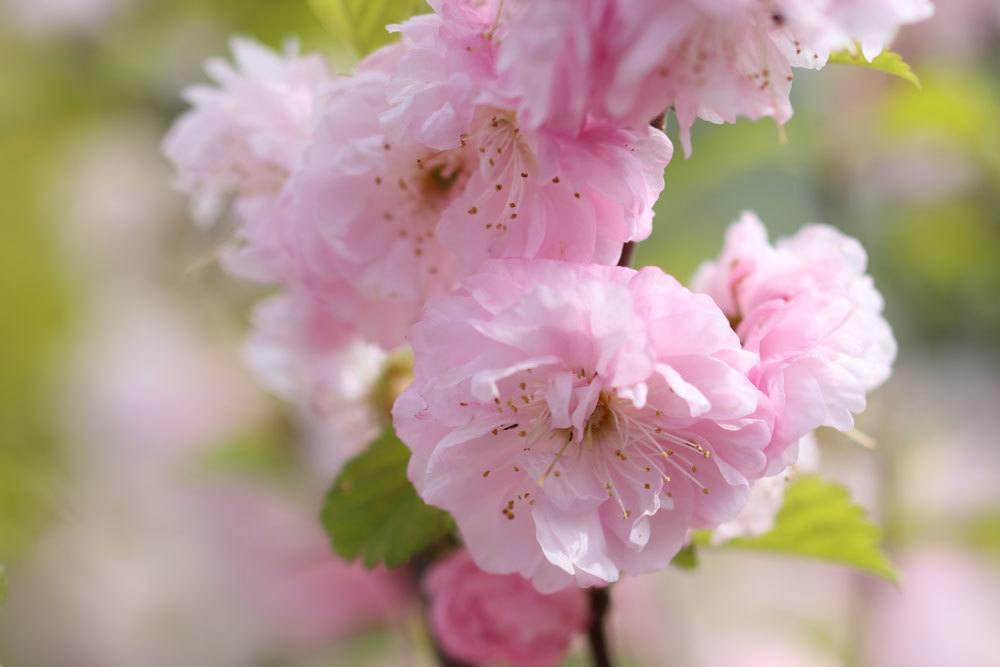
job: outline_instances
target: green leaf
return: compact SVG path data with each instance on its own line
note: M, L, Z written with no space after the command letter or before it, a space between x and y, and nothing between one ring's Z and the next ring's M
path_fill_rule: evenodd
M895 583L898 579L896 571L880 546L882 536L881 529L867 518L866 511L851 501L848 490L841 486L815 477L805 476L795 481L787 489L784 503L776 518L775 525L771 531L757 537L736 539L726 542L724 546L809 557L850 566L862 571L882 577Z
M349 461L327 494L322 514L322 520L336 552L345 559L352 560L360 556L365 566L370 568L382 563L391 568L401 565L451 532L453 524L449 514L423 503L405 474L410 452L389 429L363 453Z
M859 49L845 50L831 54L828 63L851 65L875 70L904 79L920 89L921 84L919 79L908 64L904 61L901 55L887 49L870 61L865 58Z
M403 21L426 8L424 0L310 0L310 6L330 32L347 44L357 53L362 56L391 41L393 37L386 29L386 25Z
M697 549L693 541L683 547L674 557L670 564L682 570L693 570L697 568L698 564L698 556Z

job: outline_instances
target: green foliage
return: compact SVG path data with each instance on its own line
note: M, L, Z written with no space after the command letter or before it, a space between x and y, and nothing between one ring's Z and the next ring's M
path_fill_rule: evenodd
M957 536L960 542L974 549L982 554L1000 558L1000 510L994 510L975 515L964 520L957 526Z
M881 139L891 146L901 142L911 142L916 138L923 140L932 139L963 153L979 159L992 170L994 178L1000 177L1000 128L994 120L1000 112L1000 91L995 80L980 72L937 67L924 72L922 91L901 87L888 91L876 117L877 131Z
M5 216L5 242L0 248L3 276L0 280L0 302L5 304L6 315L0 318L0 347L6 351L0 376L0 559L12 558L28 546L53 508L53 488L59 483L61 461L56 424L52 421L55 379L61 350L70 324L69 291L61 270L54 240L47 231L52 221L38 185L47 183L66 132L46 118L39 118L33 125L21 125L17 132L0 133L0 153L6 157L6 169L0 170L0 194ZM7 72L0 64L0 85L8 82ZM0 129L6 115L0 111Z
M697 549L694 540L681 549L674 557L670 564L682 570L695 570L698 565L698 556Z
M403 21L425 8L424 0L309 0L312 8L326 27L337 37L350 46L357 54L362 56L391 41L393 37L386 29L386 25Z
M881 529L867 518L865 510L851 501L848 491L841 486L815 477L802 477L790 485L786 492L785 501L776 518L775 527L770 531L757 537L732 539L724 546L809 557L841 564L897 582L897 573L880 546Z
M322 513L322 520L336 552L348 561L361 557L365 566L370 568L383 563L390 567L400 566L451 532L453 524L449 514L424 504L405 475L409 452L391 430L387 431L364 452L349 462L328 492Z
M830 55L828 63L851 65L879 71L905 80L920 88L921 84L917 76L899 54L889 50L884 51L869 62L861 53L859 49L836 52Z
M197 472L213 477L218 476L224 477L231 476L256 478L277 481L292 479L299 468L299 464L294 455L294 451L284 443L289 438L282 438L275 434L263 432L247 432L208 450L197 462Z

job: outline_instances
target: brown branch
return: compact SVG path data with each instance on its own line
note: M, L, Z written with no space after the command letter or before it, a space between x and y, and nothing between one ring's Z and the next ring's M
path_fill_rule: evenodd
M458 660L448 655L435 635L427 614L430 602L423 587L423 578L432 563L455 548L454 538L446 538L439 543L419 554L411 560L409 570L417 588L420 592L420 598L424 612L424 621L428 637L439 667L476 667L475 665Z
M610 593L608 588L592 588L587 591L590 607L590 623L587 633L593 667L614 667L608 646L606 626L607 616L610 607Z
M618 266L625 267L630 267L635 246L635 242L629 241L624 244L622 250L618 263Z

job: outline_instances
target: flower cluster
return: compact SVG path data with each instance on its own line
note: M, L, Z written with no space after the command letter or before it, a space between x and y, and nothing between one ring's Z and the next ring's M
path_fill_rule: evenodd
M165 144L199 218L209 220L230 196L238 243L223 252L224 266L237 275L285 289L258 309L251 359L280 393L320 410L351 384L344 369L361 348L371 378L384 350L412 346L415 378L393 407L395 429L412 453L408 475L425 501L451 512L475 566L495 575L519 574L549 594L573 583L592 587L665 567L696 528L713 528L739 518L756 481L779 475L797 459L798 442L820 425L850 430L868 392L887 378L896 348L859 244L829 227L814 225L772 247L760 222L748 213L730 230L721 257L699 269L690 290L658 269L618 267L625 245L647 238L673 147L661 129L664 112L674 110L688 154L694 119L730 123L738 117L789 119L792 67L820 68L834 50L848 48L876 56L900 26L929 16L927 0L433 0L433 12L389 27L400 39L366 57L350 76L332 77L316 57L272 53L243 40L234 43L237 68L213 61L208 69L220 88L195 88L188 96L194 108L178 121Z
M734 122L738 116L753 118L770 117L783 124L793 115L789 98L794 68L822 69L833 51L858 47L869 60L881 52L901 25L926 19L934 12L930 0L605 0L553 0L548 2L522 3L524 10L515 10L501 56L501 67L512 88L524 93L523 114L534 125L554 125L575 129L594 115L637 127L672 106L679 120L685 152L691 151L690 128L697 117L713 123Z

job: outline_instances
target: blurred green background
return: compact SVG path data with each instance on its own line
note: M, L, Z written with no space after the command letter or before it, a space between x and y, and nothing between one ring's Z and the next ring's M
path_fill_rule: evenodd
M976 559L995 575L1000 543L1000 295L1000 14L993 1L962 0L941 8L935 20L904 31L897 47L922 80L922 89L875 72L840 66L798 74L794 95L796 114L786 128L787 142L771 122L741 122L731 126L696 125L692 158L677 156L669 168L651 239L638 248L637 264L658 264L684 281L701 261L718 253L725 227L745 208L757 211L775 236L790 233L806 222L826 221L863 240L901 348L897 374L877 396L860 426L880 440L876 452L862 452L839 436L825 437L824 455L850 484L858 459L877 484L857 483L859 494L887 524L890 547L897 552L941 542ZM245 34L277 47L289 36L330 55L338 71L347 72L353 59L347 46L325 29L305 0L2 0L0 7L0 203L6 240L0 247L0 350L0 563L17 564L65 507L79 447L63 418L68 364L77 353L95 292L128 278L100 253L79 259L80 231L66 231L99 189L107 207L134 207L136 228L156 224L157 260L142 278L191 310L214 339L235 349L244 323L248 292L226 280L214 266L191 271L213 247L214 238L190 227L182 199L168 191L169 171L158 155L158 139L181 109L180 88L204 78L200 67L206 57L226 54L229 34ZM115 161L122 146L143 156L161 193L145 201L132 185L100 171L102 160ZM102 245L127 255L139 241L128 232ZM81 162L97 137L105 147Z

